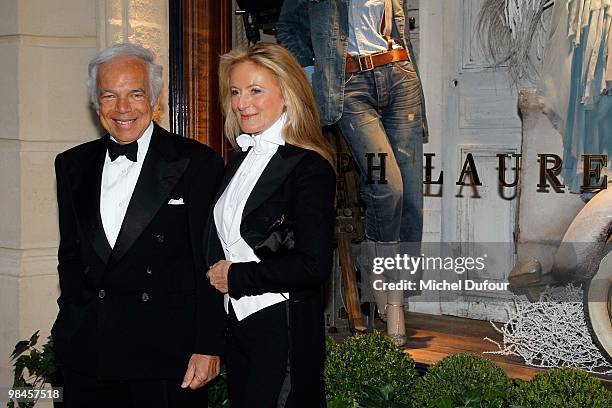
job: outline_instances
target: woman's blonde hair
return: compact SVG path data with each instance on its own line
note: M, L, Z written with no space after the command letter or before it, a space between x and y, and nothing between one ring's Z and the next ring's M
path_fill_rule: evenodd
M258 43L245 50L234 50L221 56L219 68L219 82L222 110L225 118L224 127L226 136L232 145L236 148L236 139L240 133L240 128L238 120L231 107L231 99L230 74L233 67L239 63L251 62L269 70L277 80L285 101L287 118L283 130L283 137L285 141L293 145L317 152L335 168L335 163L332 152L321 131L318 111L312 88L302 68L294 57L282 46L270 43Z

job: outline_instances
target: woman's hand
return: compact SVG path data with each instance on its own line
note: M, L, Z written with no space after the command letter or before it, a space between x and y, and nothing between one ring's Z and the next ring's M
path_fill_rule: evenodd
M209 268L209 271L207 272L207 276L211 284L219 291L224 294L228 292L228 274L229 268L232 263L231 261L224 260L220 260Z

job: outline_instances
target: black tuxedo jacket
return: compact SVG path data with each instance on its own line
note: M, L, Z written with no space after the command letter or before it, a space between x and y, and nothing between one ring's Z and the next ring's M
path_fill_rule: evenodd
M244 208L240 229L242 237L255 251L262 262L235 263L230 266L228 278L229 294L235 298L269 292L278 293L289 292L290 360L292 398L306 406L315 407L324 405L324 393L322 375L325 352L325 343L322 286L331 273L333 254L333 233L335 222L334 202L336 181L334 170L328 162L315 152L287 144L279 147L252 190ZM210 266L220 259L226 259L217 235L214 218L210 217L207 238L207 261ZM244 151L235 154L227 165L224 179L217 198L222 194L246 156Z
M61 292L58 302L60 310L52 331L57 356L60 364L77 371L108 379L183 378L190 355L194 353L217 355L222 354L224 343L225 316L221 295L208 283L205 274L202 240L206 221L216 189L222 177L223 165L221 158L209 148L197 142L169 133L155 124L150 144L114 249L110 247L103 229L99 208L102 169L106 153L106 140L109 136L78 146L58 155L55 162L59 213L60 243L58 254L58 268ZM184 205L169 205L169 199L183 199Z

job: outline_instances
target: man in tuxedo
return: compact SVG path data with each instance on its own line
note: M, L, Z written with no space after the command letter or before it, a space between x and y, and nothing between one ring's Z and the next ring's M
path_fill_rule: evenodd
M97 54L89 64L89 91L101 123L108 133L104 137L75 147L57 156L55 164L59 213L60 243L58 254L61 295L58 300L60 310L52 331L56 352L64 382L64 399L68 407L99 407L174 408L207 406L205 390L195 390L215 377L219 370L219 358L224 346L225 317L222 295L208 284L203 261L203 232L214 194L223 171L222 159L208 147L165 131L151 120L162 88L162 67L155 64L153 53L141 47L127 43L115 45Z

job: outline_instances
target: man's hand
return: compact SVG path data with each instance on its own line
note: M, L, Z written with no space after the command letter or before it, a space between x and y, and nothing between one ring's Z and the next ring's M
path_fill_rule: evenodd
M215 378L220 373L220 360L219 356L214 356L199 354L193 354L190 358L185 376L181 386L183 388L188 388L195 389L199 388Z
M210 283L219 291L224 294L228 292L228 274L229 268L232 262L225 260L220 260L211 267L207 273Z

